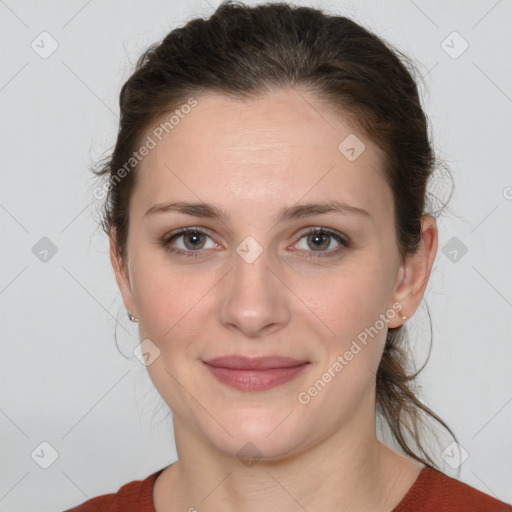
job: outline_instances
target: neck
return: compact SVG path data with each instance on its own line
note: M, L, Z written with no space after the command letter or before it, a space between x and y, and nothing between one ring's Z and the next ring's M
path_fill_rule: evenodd
M155 487L155 507L158 512L170 512L176 510L222 510L226 512L245 510L256 512L274 510L295 512L301 508L308 511L321 510L388 512L396 506L414 482L423 466L398 454L377 440L374 413L372 422L368 417L353 422L317 444L299 453L275 460L261 460L246 465L236 457L220 452L203 437L181 421L179 417L174 417L175 437L179 461L168 468L168 475L160 484L158 494Z

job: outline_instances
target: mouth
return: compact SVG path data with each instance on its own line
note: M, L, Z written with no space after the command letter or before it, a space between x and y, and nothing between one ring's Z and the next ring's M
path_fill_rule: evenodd
M203 363L216 379L223 384L236 389L244 391L264 391L286 383L293 379L311 365L308 361L276 356L252 358L234 355L221 357L205 361Z

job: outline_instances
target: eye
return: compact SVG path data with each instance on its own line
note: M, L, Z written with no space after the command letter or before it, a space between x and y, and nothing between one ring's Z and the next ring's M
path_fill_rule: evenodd
M303 233L297 245L299 249L312 253L311 256L318 257L331 256L340 252L350 246L349 239L340 233L326 228L316 227Z
M165 237L161 242L164 247L170 252L185 254L186 256L197 257L201 249L210 249L218 247L205 232L198 228L192 227L184 228ZM207 239L210 239L210 244L207 243Z

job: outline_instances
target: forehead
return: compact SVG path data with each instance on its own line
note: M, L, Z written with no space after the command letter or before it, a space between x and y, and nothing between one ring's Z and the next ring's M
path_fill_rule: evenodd
M195 97L198 104L179 117L174 117L175 124L163 125L170 115L164 116L143 135L152 138L155 145L139 165L136 190L133 196L137 196L141 215L154 204L171 200L198 200L221 205L225 209L242 205L269 208L295 203L307 194L307 200L322 199L344 200L366 209L372 209L376 215L383 214L382 209L388 209L392 194L382 176L382 153L372 142L360 134L356 134L342 118L312 96L303 92L286 89L267 94L256 99L247 100L235 99L219 94L211 93Z

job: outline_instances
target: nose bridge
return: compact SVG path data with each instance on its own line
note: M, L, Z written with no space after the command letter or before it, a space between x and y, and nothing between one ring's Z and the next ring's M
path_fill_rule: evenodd
M228 279L228 283L221 310L221 322L231 327L235 326L245 334L253 336L265 329L282 325L288 320L288 308L282 285L274 274L276 270L269 268L271 264L269 252L252 237L247 237L237 246L233 256L233 269Z

